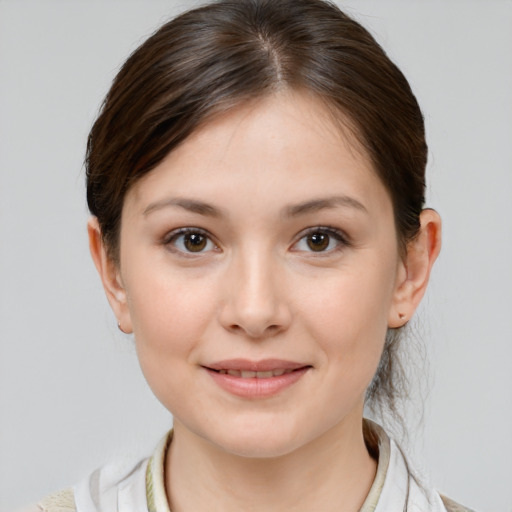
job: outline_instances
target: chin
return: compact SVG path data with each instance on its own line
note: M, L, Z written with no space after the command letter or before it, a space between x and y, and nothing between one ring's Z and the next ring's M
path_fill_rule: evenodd
M253 421L237 421L235 425L227 423L214 427L206 433L203 428L200 436L218 449L231 455L248 458L274 458L284 456L296 450L301 444L302 437L299 430L293 425L287 422L281 423L275 419L265 418L266 422L254 417Z
M252 435L230 436L229 439L219 440L220 446L225 452L235 456L254 459L265 459L282 457L287 455L297 449L298 445L295 439L287 436L283 436L278 433L269 435L269 432L262 432L258 435Z

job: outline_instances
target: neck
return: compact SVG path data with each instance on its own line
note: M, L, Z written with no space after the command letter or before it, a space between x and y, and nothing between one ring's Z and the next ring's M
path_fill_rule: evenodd
M208 510L267 512L287 510L298 512L313 510L355 512L360 509L372 485L376 471L376 463L370 456L365 445L360 417L358 422L350 422L337 426L312 442L287 455L273 458L248 458L225 452L191 432L181 424L175 421L173 439L166 460L166 486L168 499L173 512L180 512Z

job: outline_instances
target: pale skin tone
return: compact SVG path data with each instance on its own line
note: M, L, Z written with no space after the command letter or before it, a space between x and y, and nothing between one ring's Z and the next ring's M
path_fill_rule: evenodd
M365 391L378 365L387 327L399 327L411 318L426 289L430 271L440 249L440 217L432 210L422 211L420 235L400 254L390 196L355 139L335 126L319 101L303 93L284 91L236 108L206 124L128 191L122 213L119 265L109 260L96 219L89 221L90 249L113 310L124 332L133 332L141 368L153 392L174 417L174 438L166 460L167 495L173 512L210 510L237 511L358 511L374 480L376 464L366 450L361 427ZM237 396L217 385L208 366L233 357L254 361L275 359L298 362L307 369L296 383L271 396L252 398Z

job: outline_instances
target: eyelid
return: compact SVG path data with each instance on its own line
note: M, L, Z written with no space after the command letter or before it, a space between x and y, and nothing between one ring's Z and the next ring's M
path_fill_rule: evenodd
M197 257L215 250L219 251L220 247L211 233L202 228L189 226L175 229L165 234L161 242L165 246L169 247L172 251L188 257ZM344 231L334 227L321 225L322 226L314 226L304 229L297 235L295 240L292 245L292 249L303 239L309 235L315 233L324 233L335 239L339 243L336 248L325 251L301 251L304 252L310 252L318 256L330 254L342 248L352 246L349 238ZM200 251L196 253L184 251L173 245L172 242L181 235L186 235L192 233L199 234L206 237L215 247L207 251Z
M181 227L166 233L162 239L161 243L174 253L177 253L186 257L199 257L215 250L220 250L219 245L211 234L207 231L201 228L195 227ZM199 234L205 237L214 245L214 249L203 251L198 251L197 253L184 251L176 247L172 242L182 235L186 235L187 234Z
M302 231L298 234L295 241L292 245L292 249L302 240L310 234L319 233L324 233L334 238L338 243L336 248L325 251L302 251L305 252L309 252L318 256L327 255L331 254L346 247L350 247L352 245L349 238L345 232L337 228L330 226L313 226Z

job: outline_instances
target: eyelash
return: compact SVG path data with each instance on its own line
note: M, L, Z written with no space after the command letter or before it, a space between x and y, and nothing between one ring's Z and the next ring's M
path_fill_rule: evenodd
M352 245L345 233L336 228L328 226L315 226L304 231L300 234L298 240L292 245L296 246L301 241L314 234L323 234L335 240L337 244L334 248L322 251L317 251L311 250L306 252L320 256L325 255L325 256L330 255Z
M316 234L323 234L336 241L337 245L335 248L327 250L317 251L312 250L303 252L320 255L329 255L351 245L346 235L341 231L335 228L327 226L316 226L307 229L300 234L297 240L292 247L296 246L300 242L310 236ZM180 228L167 234L162 241L163 245L167 246L176 252L187 257L192 257L200 255L210 251L201 250L196 252L192 251L183 250L176 247L176 242L180 237L188 235L200 235L206 239L206 244L210 243L214 246L212 250L218 249L218 245L214 241L209 233L201 228L189 227L185 228ZM329 239L329 246L331 242Z
M176 241L181 237L188 235L199 235L205 238L207 245L209 243L213 245L213 250L218 249L217 244L213 240L210 234L206 231L200 228L190 227L185 228L180 228L167 234L162 241L162 243L174 252L178 253L187 257L195 257L209 251L196 251L198 252L182 250L176 247Z

